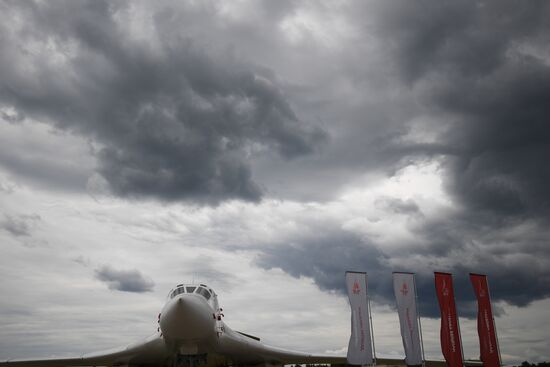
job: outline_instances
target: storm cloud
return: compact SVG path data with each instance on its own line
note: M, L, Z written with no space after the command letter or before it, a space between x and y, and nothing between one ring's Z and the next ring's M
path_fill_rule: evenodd
M547 188L550 181L550 169L545 159L550 153L550 127L547 122L550 111L547 100L550 95L550 65L547 57L534 51L550 36L548 23L543 20L550 14L548 4L541 2L525 3L519 8L511 2L481 2L466 4L441 4L423 15L423 7L402 7L389 9L388 35L394 39L404 80L420 92L423 102L433 116L449 125L438 139L453 154L443 154L442 165L445 188L457 205L459 213L449 214L447 218L423 225L419 230L433 252L452 261L449 270L463 273L480 269L494 276L495 297L519 306L549 296L548 247L542 244L548 234L545 228L548 224L550 198ZM467 289L464 277L461 289ZM516 228L516 233L511 235L511 228ZM404 29L414 30L405 35Z
M370 294L375 302L393 307L395 303L391 281L392 271L414 271L417 275L417 286L421 315L429 317L439 317L433 271L446 271L454 274L456 300L461 317L475 318L477 314L475 295L468 276L470 272L483 272L490 275L492 300L496 302L504 301L509 304L523 307L536 300L550 297L550 278L547 271L549 265L545 250L537 256L538 251L531 249L530 253L520 250L504 249L493 242L503 238L494 239L493 234L484 239L475 230L471 234L464 228L459 230L447 222L448 218L439 221L435 220L423 221L421 233L426 239L421 239L424 249L408 245L405 250L384 250L385 246L377 241L350 231L314 224L309 228L305 227L304 231L307 235L288 238L282 243L274 243L263 246L255 261L257 265L267 269L278 268L297 278L310 276L321 289L347 294L343 275L346 270L368 271ZM523 241L533 241L526 232ZM498 316L502 310L498 308L494 310ZM513 241L509 246L514 247Z
M2 25L0 100L3 106L13 110L13 116L24 115L55 127L91 138L95 144L97 171L115 194L122 196L213 202L230 198L258 201L263 191L254 181L249 165L250 158L259 151L272 151L288 160L311 152L327 138L324 132L299 120L277 83L274 72L231 56L228 52L209 53L197 42L181 34L147 34L156 41L151 43L133 38L133 34L115 19L129 10L126 4L101 2L61 2L46 4L23 2L3 5L7 17L20 18L22 22ZM164 18L160 15L154 19L154 29L161 29Z
M35 214L23 215L12 215L4 214L2 219L0 219L0 229L5 231L16 237L28 237L32 235L32 230L36 227L38 223L41 219L39 215Z
M422 92L426 106L439 118L449 122L448 129L438 140L454 153L445 158L444 168L447 173L447 185L449 192L456 196L458 201L473 211L489 211L499 215L548 215L549 198L546 186L550 178L550 171L545 163L550 143L550 128L546 122L550 109L546 101L550 91L550 66L547 59L530 53L531 49L548 37L549 27L543 20L549 13L548 4L536 2L525 4L517 10L514 4L489 2L457 8L453 5L440 7L435 14L419 15L420 8L400 15L398 25L407 26L407 19L425 19L428 24L447 19L454 19L448 31L433 33L430 29L436 25L416 28L411 40L403 41L399 51L410 68L402 67ZM421 69L410 65L425 65Z
M344 291L345 287L343 274L348 270L361 270L367 268L372 277L377 280L373 287L381 286L384 278L384 271L387 267L387 256L374 246L358 237L357 235L343 231L325 229L322 236L314 236L302 239L296 238L295 242L286 244L275 244L258 257L257 264L265 268L278 267L295 277L306 276L314 279L321 289Z
M95 270L95 275L98 280L106 283L111 290L116 290L124 292L129 292L140 293L153 291L154 283L152 280L145 278L138 270L118 270L107 265L105 265Z

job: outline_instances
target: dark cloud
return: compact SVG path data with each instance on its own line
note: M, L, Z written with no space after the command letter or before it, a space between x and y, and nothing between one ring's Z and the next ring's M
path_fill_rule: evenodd
M368 271L371 280L370 285L375 297L387 300L387 294L385 290L390 282L385 279L389 268L388 257L375 244L352 233L337 229L324 228L321 232L317 227L318 231L300 238L288 239L283 243L272 244L262 250L256 259L256 264L266 269L279 268L297 278L302 276L311 277L322 290L333 290L344 293L345 289L344 274L346 270Z
M550 221L550 196L547 188L550 183L550 169L545 159L550 155L550 127L547 123L550 111L547 101L550 96L550 66L547 59L529 54L528 49L536 50L550 35L550 28L545 20L550 14L550 9L545 2L524 3L519 7L509 2L481 2L468 4L443 5L427 17L415 9L397 10L412 16L408 19L424 19L423 26L411 26L413 37L418 43L407 40L400 45L402 68L422 92L425 105L443 120L450 121L448 130L439 137L439 143L450 148L453 153L444 157L442 165L446 189L460 209L460 213L442 216L437 222L424 224L417 233L427 241L429 251L450 260L449 270L459 273L478 271L490 274L494 298L520 306L550 296L548 262L550 250L542 244L550 238L545 228ZM467 300L467 278L459 277L459 296ZM447 26L436 26L444 19L453 19ZM512 237L506 233L513 227L518 233ZM431 32L433 26L444 31ZM413 44L425 45L416 49Z
M303 228L303 235L285 239L281 242L271 243L258 248L259 253L255 264L267 269L279 268L295 277L311 277L321 289L335 291L345 295L344 274L346 270L368 271L371 296L376 303L394 306L395 302L391 282L391 272L396 271L411 271L417 273L417 285L419 300L419 308L423 316L439 318L433 272L438 271L454 273L456 299L460 315L471 318L476 316L475 294L469 280L468 272L489 274L492 298L496 303L501 301L522 307L536 300L550 297L550 276L547 269L550 265L548 249L539 243L549 236L537 227L538 235L529 234L530 228L515 230L512 236L502 235L499 231L485 227L486 233L481 236L481 228L475 227L465 218L454 217L454 224L447 215L436 219L418 218L410 224L421 245L415 246L405 243L399 250L387 248L373 239L362 237L348 231L331 227L324 223L313 223ZM527 251L527 245L516 246L519 238L534 245ZM509 248L503 249L499 242L509 242ZM502 311L498 308L494 311L498 314Z
M550 170L545 163L545 158L550 152L550 129L546 122L550 109L545 101L550 94L550 66L542 65L528 56L522 60L513 61L484 80L478 82L478 87L469 91L470 97L461 99L461 105L446 109L460 116L461 121L455 125L446 137L451 145L460 146L461 155L449 158L446 165L448 190L472 210L490 211L495 214L508 216L539 215L549 216L550 196L546 188L550 180ZM451 96L440 96L439 99L452 98ZM459 89L454 91L448 93L460 93Z
M37 223L41 220L40 216L36 214L24 215L14 215L4 214L2 220L0 220L0 229L5 231L16 237L28 237L32 235L32 230L36 227Z
M276 81L273 72L238 59L227 52L206 52L200 42L164 29L163 24L169 21L170 13L162 10L153 15L152 33L145 36L155 38L155 42L138 41L118 18L128 11L124 3L93 2L65 2L42 4L29 2L4 5L9 14L25 19L20 25L3 25L0 101L18 113L91 138L97 143L97 170L106 180L114 193L121 196L153 197L168 200L185 200L215 202L229 198L258 200L263 192L254 181L249 162L257 151L275 152L287 160L310 153L327 138L324 132L299 120ZM23 65L28 65L33 72L26 72Z
M380 197L375 201L375 205L380 208L396 214L407 214L405 215L415 214L422 215L421 211L417 204L411 199L405 200L389 197Z
M542 1L535 1L518 6L512 1L478 1L466 3L440 3L430 0L412 4L401 4L380 2L377 11L377 33L387 44L392 51L392 61L396 64L396 68L407 82L413 83L421 80L433 72L442 72L448 75L456 73L465 76L477 76L489 74L506 63L511 49L535 39L549 29L545 21L548 11L548 4Z
M466 274L470 272L489 274L493 299L522 307L534 301L550 297L550 274L548 270L550 263L550 250L546 244L550 235L547 229L547 218L527 219L522 218L516 219L485 214L479 214L473 211L465 211L457 214L448 214L436 219L427 220L412 231L423 244L422 248L411 248L406 252L411 256L416 255L425 258L430 266L437 266L439 270L448 271L456 274L459 284L457 288L458 297L463 301L473 301L473 296ZM422 267L417 265L416 270L422 273Z
M392 40L392 55L398 69L404 73L404 81L412 84L413 90L422 96L422 102L431 115L448 127L438 137L439 152L426 150L425 155L444 154L444 170L447 191L455 196L457 202L473 211L490 211L497 215L548 215L550 197L546 188L550 180L550 170L544 159L550 152L550 127L546 122L550 113L547 101L550 94L550 66L547 57L528 51L539 49L550 37L550 28L545 20L550 14L548 3L538 1L521 4L505 1L472 2L467 4L448 3L444 4L427 1L418 6L396 6L389 4L383 7L382 38Z
M138 293L149 292L153 290L154 284L152 280L145 277L137 270L117 270L107 265L105 265L95 270L95 277L108 285L109 289L127 292L133 292Z

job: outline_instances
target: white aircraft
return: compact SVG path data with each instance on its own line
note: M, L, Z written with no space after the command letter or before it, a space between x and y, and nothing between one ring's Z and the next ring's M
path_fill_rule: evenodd
M346 357L315 355L281 349L263 344L257 337L233 330L224 323L222 310L219 306L216 293L205 284L180 284L170 291L167 301L158 317L158 332L142 341L118 349L88 354L72 358L50 359L16 360L0 361L0 367L54 367L77 366L152 366L179 367L245 365L279 366L285 364L316 363L333 363L342 364L346 363Z

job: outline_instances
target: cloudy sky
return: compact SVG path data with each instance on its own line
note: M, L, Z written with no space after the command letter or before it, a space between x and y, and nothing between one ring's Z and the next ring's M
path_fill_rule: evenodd
M167 2L0 1L0 188L0 359L15 357L66 356L130 343L155 331L157 315L170 288L179 282L204 281L217 290L229 325L278 346L324 353L344 353L349 335L349 311L343 281L345 269L368 271L372 298L376 352L383 356L403 356L391 286L391 271L416 271L427 358L440 358L439 322L432 271L453 272L466 358L479 356L473 291L467 277L468 272L488 273L504 363L550 360L550 124L550 6L547 2L335 1L238 1Z

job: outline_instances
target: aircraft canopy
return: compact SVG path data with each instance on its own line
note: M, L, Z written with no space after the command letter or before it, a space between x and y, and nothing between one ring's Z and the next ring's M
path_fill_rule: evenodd
M178 295L184 293L195 293L200 295L208 301L215 294L213 290L204 284L196 285L179 284L175 289L171 290L169 294L169 298L173 298Z

